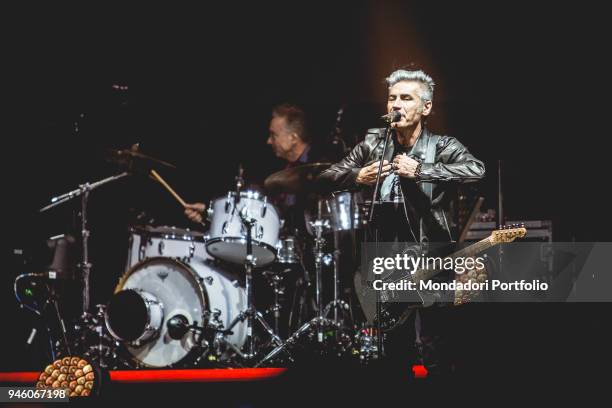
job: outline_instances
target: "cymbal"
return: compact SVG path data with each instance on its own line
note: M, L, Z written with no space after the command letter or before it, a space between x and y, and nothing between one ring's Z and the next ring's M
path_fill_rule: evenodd
M133 149L129 149L117 150L109 149L107 152L107 158L109 161L117 163L123 165L131 165L131 160L138 161L149 166L161 166L176 169L175 165L145 154Z
M266 190L274 192L298 193L303 192L311 192L315 187L315 179L320 173L330 167L333 163L311 163L290 168L276 172L267 177L264 182L264 186Z

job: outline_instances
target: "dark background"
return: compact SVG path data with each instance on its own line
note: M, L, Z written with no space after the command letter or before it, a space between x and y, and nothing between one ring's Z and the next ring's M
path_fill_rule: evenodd
M103 159L106 148L125 148L138 141L142 151L175 164L179 169L162 173L188 201L207 201L228 191L239 163L245 164L247 179L255 183L283 166L265 144L271 107L278 102L293 101L303 104L312 115L315 140L328 140L339 106L346 106L341 128L348 143L358 140L366 128L378 126L386 91L383 80L392 70L411 64L431 74L435 78L434 114L428 124L433 131L458 137L487 167L487 177L479 186L486 197L485 208L497 207L497 165L501 158L506 219L552 219L556 240L607 241L609 212L605 196L609 171L604 122L608 106L603 56L606 50L605 16L590 5L541 7L532 2L471 3L354 1L333 3L287 2L211 5L196 8L159 6L89 10L51 6L4 10L3 17L3 202L3 262L12 267L2 270L5 323L16 330L3 330L12 368L27 336L30 317L12 302L11 283L23 260L12 253L14 248L24 248L27 261L42 262L35 255L49 236L75 229L73 203L41 215L36 212L53 196L115 173L116 168ZM161 224L188 226L177 203L157 184L142 178L134 178L98 189L90 198L94 302L105 302L121 272L127 246L127 225L143 210ZM601 338L604 305L559 305L567 321L550 308L543 312L527 308L508 330L528 354L563 341L562 349L583 339ZM549 332L537 323L544 319L556 319ZM113 84L129 85L129 91L114 91ZM530 342L516 333L528 327Z

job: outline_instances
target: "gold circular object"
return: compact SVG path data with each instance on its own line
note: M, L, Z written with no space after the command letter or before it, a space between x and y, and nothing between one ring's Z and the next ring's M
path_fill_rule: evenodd
M35 385L36 389L66 389L70 392L69 397L90 396L95 385L96 375L92 365L87 361L79 357L66 356L53 362L45 367L44 371L41 372Z

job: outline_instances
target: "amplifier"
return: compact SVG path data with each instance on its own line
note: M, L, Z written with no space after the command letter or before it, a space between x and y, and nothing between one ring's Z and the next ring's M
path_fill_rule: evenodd
M551 220L534 220L532 221L509 221L505 224L510 225L517 224L524 225L527 230L527 233L525 237L520 240L525 241L531 241L552 242L553 232ZM466 242L475 242L490 236L491 232L496 229L496 222L477 222L472 223L465 239Z

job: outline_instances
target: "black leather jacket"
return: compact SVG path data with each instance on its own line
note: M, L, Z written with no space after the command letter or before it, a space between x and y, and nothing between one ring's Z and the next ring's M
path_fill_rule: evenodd
M425 240L442 242L453 241L447 215L445 212L457 183L462 183L476 181L484 177L485 169L484 163L477 159L454 137L433 135L425 127L412 150L411 155L422 162L420 176L418 183L412 180L401 178L402 193L405 198L405 214L412 213L421 224L420 233L421 241ZM356 179L360 169L381 158L383 150L385 132L384 128L369 129L364 140L360 143L342 160L320 174L319 180L323 187L330 190L363 190L365 197L372 197L373 186L357 185ZM435 158L431 164L425 162L428 143L435 143ZM391 162L397 141L393 136L384 158Z

